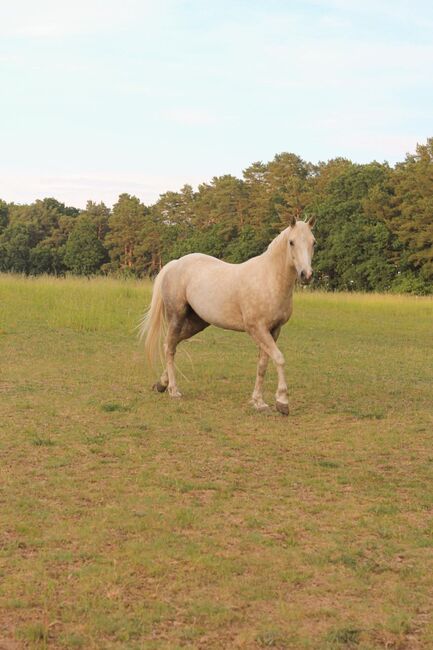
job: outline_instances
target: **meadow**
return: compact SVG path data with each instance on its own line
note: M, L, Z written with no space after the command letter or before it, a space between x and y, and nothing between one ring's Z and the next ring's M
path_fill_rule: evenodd
M148 371L134 329L150 297L151 283L102 279L31 279L2 275L0 283L0 650L24 648L145 649L375 648L412 649L433 648L433 299L415 297L298 292L292 319L279 339L286 358L291 414L286 419L274 411L258 414L247 404L254 384L256 349L247 336L211 328L181 346L177 361L182 401L150 391L154 376ZM266 400L273 404L276 376L271 367L266 380Z

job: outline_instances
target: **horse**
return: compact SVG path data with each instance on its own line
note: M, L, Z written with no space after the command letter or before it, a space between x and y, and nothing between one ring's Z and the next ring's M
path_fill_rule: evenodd
M314 216L305 222L292 217L288 226L270 243L265 252L242 263L232 264L204 254L193 253L171 261L164 266L155 279L150 306L139 324L140 338L145 338L145 349L150 364L154 366L162 335L165 330L165 339L163 347L165 358L165 369L153 388L159 392L167 391L172 398L181 398L176 382L174 359L177 345L182 341L190 338L210 325L225 329L248 333L259 348L259 354L255 384L251 400L252 405L259 411L269 408L263 398L263 384L269 359L274 362L278 375L276 398L276 410L284 415L289 415L288 392L284 369L285 359L277 344L281 328L291 317L294 287L297 279L303 284L310 283L313 273L311 266L315 242L312 231L315 221Z

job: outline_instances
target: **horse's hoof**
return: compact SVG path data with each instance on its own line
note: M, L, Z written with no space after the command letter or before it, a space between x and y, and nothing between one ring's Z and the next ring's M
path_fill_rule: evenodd
M170 397L175 398L181 398L182 396L182 394L177 390L171 391L169 388L169 393Z
M256 410L260 412L269 411L270 407L263 401L257 401L253 399L249 402Z
M276 407L277 411L286 416L289 415L289 406L287 403L283 403L278 401L276 403Z
M154 384L152 388L153 390L158 392L161 393L165 392L167 388L168 387L164 385L159 382L158 382Z

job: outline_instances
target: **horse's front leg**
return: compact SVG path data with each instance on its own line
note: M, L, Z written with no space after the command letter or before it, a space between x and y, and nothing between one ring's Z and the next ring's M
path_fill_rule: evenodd
M251 402L257 410L264 410L269 408L263 398L263 385L266 372L268 364L269 358L268 354L259 347L259 356L257 365L257 369L256 380L252 396Z
M259 345L262 351L268 355L274 362L277 369L278 379L278 384L276 394L276 407L278 411L284 415L288 415L289 411L287 386L284 369L285 360L283 355L276 344L275 339L278 337L279 329L274 332L274 336L264 327L259 327L255 326L248 331L251 336Z

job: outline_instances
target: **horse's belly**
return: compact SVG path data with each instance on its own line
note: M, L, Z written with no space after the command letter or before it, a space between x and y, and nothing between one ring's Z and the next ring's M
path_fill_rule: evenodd
M194 311L205 321L220 328L229 329L240 331L244 331L244 325L242 315L240 309L233 296L227 295L227 293L216 287L196 287L189 287L187 291L187 298L188 302Z

